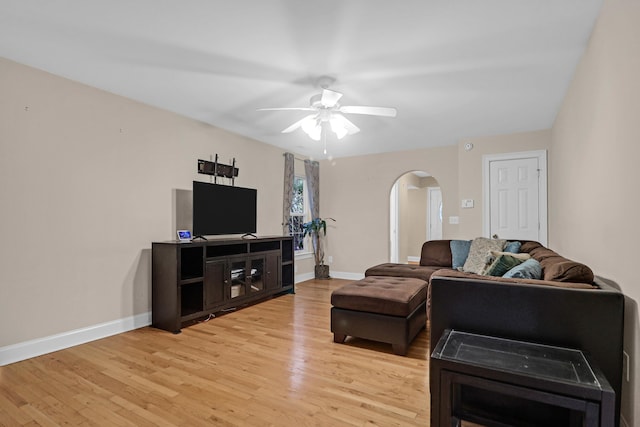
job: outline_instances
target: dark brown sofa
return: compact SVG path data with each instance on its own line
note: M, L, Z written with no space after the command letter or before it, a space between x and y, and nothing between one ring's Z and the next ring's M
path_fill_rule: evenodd
M624 298L620 291L596 277L593 283L594 287L589 289L522 283L516 284L472 278L439 276L439 271L431 277L430 287L432 305L430 315L430 354L446 329L453 329L479 334L579 349L589 353L616 393L616 425L619 425L620 400L622 384L622 362L623 340ZM430 375L432 420L437 420L439 403L435 375Z
M492 277L453 270L449 240L427 241L422 248L420 265L381 264L367 270L364 275L399 275L406 277L428 278L428 308L430 323L430 347L432 352L446 328L474 333L579 349L589 353L616 392L616 425L619 425L620 397L622 382L622 367L624 296L620 291L594 276L589 267L567 259L537 242L524 241L520 250L540 262L543 272L542 280ZM432 416L437 417L438 393L431 391ZM431 377L431 388L435 386Z
M543 270L543 278L539 280L485 276L459 271L452 268L453 263L450 245L451 240L434 240L423 243L419 265L408 264L386 263L371 267L365 271L365 276L384 276L418 278L427 281L429 285L427 296L427 310L430 317L431 293L430 279L436 271L440 277L453 277L467 279L480 279L488 281L519 284L527 283L532 284L587 289L591 289L598 286L593 284L594 275L591 269L586 265L572 261L543 246L539 242L529 241L523 241L520 249L520 253L527 253L533 258L540 262Z

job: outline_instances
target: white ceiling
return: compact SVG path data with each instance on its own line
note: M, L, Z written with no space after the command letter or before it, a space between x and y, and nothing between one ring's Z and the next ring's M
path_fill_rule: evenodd
M300 130L285 135L279 132L307 113L294 111L258 112L256 108L308 106L310 96L319 92L313 83L320 74L337 78L331 89L344 93L342 104L397 107L398 118L348 116L362 131L338 141L328 138L328 156L339 157L455 144L461 138L518 132L550 128L592 29L603 0L316 0L0 0L0 56L158 107L311 157L323 158L321 144L310 139Z

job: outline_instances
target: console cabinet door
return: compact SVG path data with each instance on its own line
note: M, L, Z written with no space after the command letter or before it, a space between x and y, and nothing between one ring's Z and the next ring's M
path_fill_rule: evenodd
M226 293L227 301L237 298L242 298L248 295L247 288L251 280L250 267L246 256L233 256L235 257L230 257L228 262L230 273L230 284Z
M265 260L264 256L254 256L248 259L250 267L248 275L250 279L250 291L253 295L264 291L265 287Z
M266 256L264 278L264 284L266 289L275 289L281 287L280 275L281 267L281 256L278 254L270 254Z
M205 309L207 310L221 304L225 301L225 288L228 281L227 266L227 262L224 260L212 260L206 262L204 283L205 285Z

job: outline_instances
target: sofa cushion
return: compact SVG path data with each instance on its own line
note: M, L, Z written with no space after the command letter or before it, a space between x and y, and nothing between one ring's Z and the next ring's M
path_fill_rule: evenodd
M427 289L427 282L418 279L370 276L361 280L350 283L332 292L331 299L331 304L335 307L351 310L405 317L409 315L421 304L426 301Z
M451 240L450 245L451 252L452 258L452 268L457 269L462 268L468 256L472 240Z
M452 257L450 245L450 240L431 240L424 243L422 247L420 263L421 266L429 266L452 267Z
M486 266L487 258L490 254L490 251L502 251L506 243L506 240L500 239L494 239L479 237L473 240L471 244L469 254L463 266L462 271L472 273L481 274Z
M482 272L482 275L495 276L502 276L511 269L529 259L531 255L524 253L523 254L517 253L501 252L491 251L491 261Z
M521 253L528 253L533 257L532 251L538 248L545 248L539 242L535 241L521 241L521 245L520 250Z
M371 267L365 271L365 276L381 276L402 277L417 278L428 282L432 274L443 267L437 266L421 266L413 264L404 264L386 263Z
M540 264L537 260L531 258L514 267L505 273L502 277L509 278L537 279L542 279L542 268Z

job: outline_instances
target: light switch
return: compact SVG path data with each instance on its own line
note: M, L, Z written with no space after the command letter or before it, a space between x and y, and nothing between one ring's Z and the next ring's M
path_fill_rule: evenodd
M459 224L459 217L457 216L450 216L449 219L449 224Z
M463 199L461 205L462 208L473 208L474 206L474 200L472 199Z

